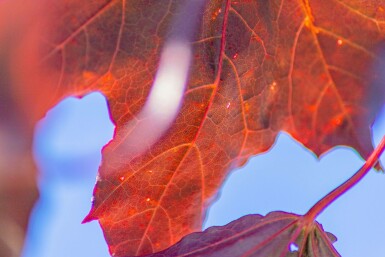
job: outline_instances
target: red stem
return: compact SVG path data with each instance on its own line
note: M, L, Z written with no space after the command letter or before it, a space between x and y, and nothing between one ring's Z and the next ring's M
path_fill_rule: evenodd
M385 148L385 135L380 143L367 159L364 165L350 178L338 187L332 191L316 203L304 216L305 220L311 222L326 208L338 198L349 190L363 178L377 162L380 156Z

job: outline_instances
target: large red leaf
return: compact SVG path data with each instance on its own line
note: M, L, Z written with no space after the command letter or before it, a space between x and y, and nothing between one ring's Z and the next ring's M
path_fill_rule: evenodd
M339 197L348 191L367 174L379 159L385 148L385 135L378 146L370 155L363 166L350 178L341 185L320 200L304 215L298 215L282 212L274 212L270 213L264 217L260 215L248 215L221 227L212 227L201 233L193 233L185 237L180 241L171 247L163 251L153 254L148 255L145 257L180 257L184 256L195 257L201 256L202 257L247 257L251 256L256 257L283 257L287 256L308 257L316 257L314 256L327 257L340 256L331 243L337 240L335 236L324 231L321 225L314 220L319 214Z
M333 235L324 231L321 225L317 222L311 223L307 223L303 216L282 212L272 212L265 216L257 215L247 215L224 226L211 227L203 232L198 232L190 234L171 247L158 253L145 256L148 257L196 257L200 256L209 257L264 257L268 256L287 257L333 257L340 256L334 248L332 244L336 239Z
M371 70L385 32L385 0L358 1L286 0L207 1L204 11L193 17L185 16L201 24L192 44L194 55L187 88L180 111L173 124L155 144L149 144L139 156L131 149L142 148L142 143L131 145L138 117L153 83L162 49L175 25L173 21L180 7L189 1L105 0L84 1L62 0L34 2L44 13L36 22L24 27L24 36L13 46L14 62L12 73L15 88L21 88L23 98L18 105L36 119L60 99L68 95L81 95L98 89L108 98L112 120L116 125L115 138L103 149L103 159L94 193L95 199L91 212L85 220L99 219L112 254L119 256L155 252L166 248L190 232L200 230L206 209L229 171L241 165L251 156L267 150L272 144L278 131L285 130L318 155L336 145L343 144L355 147L365 158L371 149L370 129L376 110L384 101L383 86L378 85ZM367 95L377 96L369 105Z

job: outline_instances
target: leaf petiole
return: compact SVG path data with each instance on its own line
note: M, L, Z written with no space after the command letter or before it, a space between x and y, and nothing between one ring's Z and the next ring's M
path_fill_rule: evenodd
M349 190L361 180L371 169L375 165L379 159L385 148L385 134L380 143L370 155L367 159L365 163L355 174L342 184L329 193L315 204L304 216L304 220L308 222L313 222L316 217L321 213L332 203L338 198Z

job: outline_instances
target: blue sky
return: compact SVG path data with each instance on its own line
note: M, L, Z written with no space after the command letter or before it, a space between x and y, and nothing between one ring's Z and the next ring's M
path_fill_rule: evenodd
M81 224L82 220L89 211L96 173L100 160L100 148L112 138L113 126L109 120L105 99L100 93L92 93L81 100L74 98L67 98L50 111L45 119L37 126L34 146L35 156L41 171L39 181L41 188L41 198L32 215L30 229L23 257L105 257L109 256L102 232L97 222ZM281 132L274 147L268 152L254 157L241 169L234 171L226 181L217 200L211 207L204 227L215 225L222 225L249 213L266 214L271 211L278 210L303 214L320 198L347 179L364 163L352 149L345 147L338 147L325 155L319 160L309 151L293 140L285 133ZM317 220L329 231L339 237L335 245L343 257L372 257L385 256L385 205L383 199L385 195L385 175L372 171L359 184L327 209ZM385 114L376 121L374 132L374 141L378 142L385 133Z

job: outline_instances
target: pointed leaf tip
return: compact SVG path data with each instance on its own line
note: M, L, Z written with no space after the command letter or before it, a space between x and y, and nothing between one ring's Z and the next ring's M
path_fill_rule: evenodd
M81 223L84 224L90 222L94 220L97 220L97 218L92 215L92 211L90 211L90 213L83 219Z

